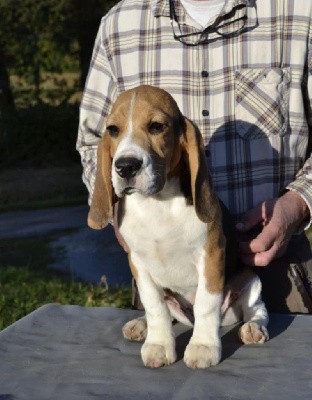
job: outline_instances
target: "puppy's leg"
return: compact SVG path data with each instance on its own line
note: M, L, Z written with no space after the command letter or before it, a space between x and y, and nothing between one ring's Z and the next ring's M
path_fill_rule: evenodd
M139 270L133 264L140 265L139 260L135 260L135 256L129 258L132 273L136 280L141 300L145 308L147 325L147 330L146 339L141 349L141 354L144 365L153 368L157 368L174 363L176 359L175 342L173 332L170 312L165 302L163 289L156 285L148 272L144 270L144 266Z
M172 327L171 316L164 300L163 290L155 285L151 279L147 274L140 273L138 276L137 283L142 303L143 303L146 312L147 328L147 332L146 339L141 350L141 354L144 365L152 368L156 368L174 363L176 359L175 342Z
M245 288L241 297L234 306L234 308L240 307L242 311L242 315L244 323L239 331L239 336L242 342L246 344L261 344L268 340L269 338L267 327L269 319L265 305L261 298L261 282L258 276L254 275L247 286Z
M202 265L198 269L198 285L194 307L194 314L195 320L194 325L193 334L187 347L184 354L184 361L188 367L195 369L198 368L204 368L218 364L221 358L220 323L221 318L220 313L221 306L223 295L221 290L213 291L207 287L207 277L205 273L205 263L203 259Z

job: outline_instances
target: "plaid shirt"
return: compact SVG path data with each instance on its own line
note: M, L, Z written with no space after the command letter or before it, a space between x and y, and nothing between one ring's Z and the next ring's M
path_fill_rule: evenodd
M163 88L173 95L183 114L195 122L201 131L205 142L208 162L216 192L237 219L260 202L280 195L286 188L297 191L306 201L312 214L312 157L308 152L311 125L312 61L311 23L312 0L227 0L217 20L209 22L209 26L217 25L218 29L212 29L205 44L187 45L175 40L170 22L168 0L124 0L117 4L102 20L95 45L88 78L81 105L79 133L77 147L81 155L84 168L83 179L92 195L96 165L96 148L105 128L105 121L117 96L124 91L142 84L149 84ZM184 34L202 31L201 27L187 15L179 1L175 0L176 17ZM176 35L180 34L177 22L172 23ZM187 41L197 40L197 36L188 36Z

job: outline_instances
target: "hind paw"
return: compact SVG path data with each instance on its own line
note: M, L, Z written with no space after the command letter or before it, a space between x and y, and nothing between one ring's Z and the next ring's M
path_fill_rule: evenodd
M241 340L244 344L262 344L268 340L269 338L268 332L266 328L267 327L261 326L257 323L253 322L247 322L240 328L239 332L239 336Z

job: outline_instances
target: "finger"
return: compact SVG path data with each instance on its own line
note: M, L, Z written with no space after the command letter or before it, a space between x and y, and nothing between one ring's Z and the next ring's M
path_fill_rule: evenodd
M239 243L239 251L243 254L250 254L261 253L269 250L274 244L277 239L277 235L275 231L274 231L268 226L269 227L264 227L264 228L260 234L254 239L248 242L243 242Z
M250 210L245 213L241 221L239 221L236 225L236 229L242 232L246 232L258 225L262 220L263 219L262 212L262 203Z
M244 254L240 255L241 260L247 265L251 266L260 267L267 267L275 258L279 256L279 250L278 246L275 244L268 250L263 252L257 253Z
M285 240L284 241L278 240L274 242L271 248L266 251L255 253L240 254L240 259L247 265L261 267L265 267L269 265L273 260L282 256L285 252L289 241Z

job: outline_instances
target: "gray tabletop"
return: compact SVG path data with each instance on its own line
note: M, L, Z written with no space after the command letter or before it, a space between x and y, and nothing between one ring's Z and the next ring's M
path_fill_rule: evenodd
M61 400L100 399L174 399L178 400L203 399L225 400L264 399L312 399L312 316L271 315L269 330L271 338L265 345L242 346L237 339L237 327L229 327L222 330L223 358L219 365L210 369L193 371L185 366L182 359L185 346L190 337L191 331L179 324L174 327L177 338L178 361L173 365L156 370L145 368L140 359L140 344L124 341L120 330L124 322L142 314L136 311L107 308L88 308L52 304L42 307L4 330L0 334L0 400L42 400L46 399Z

